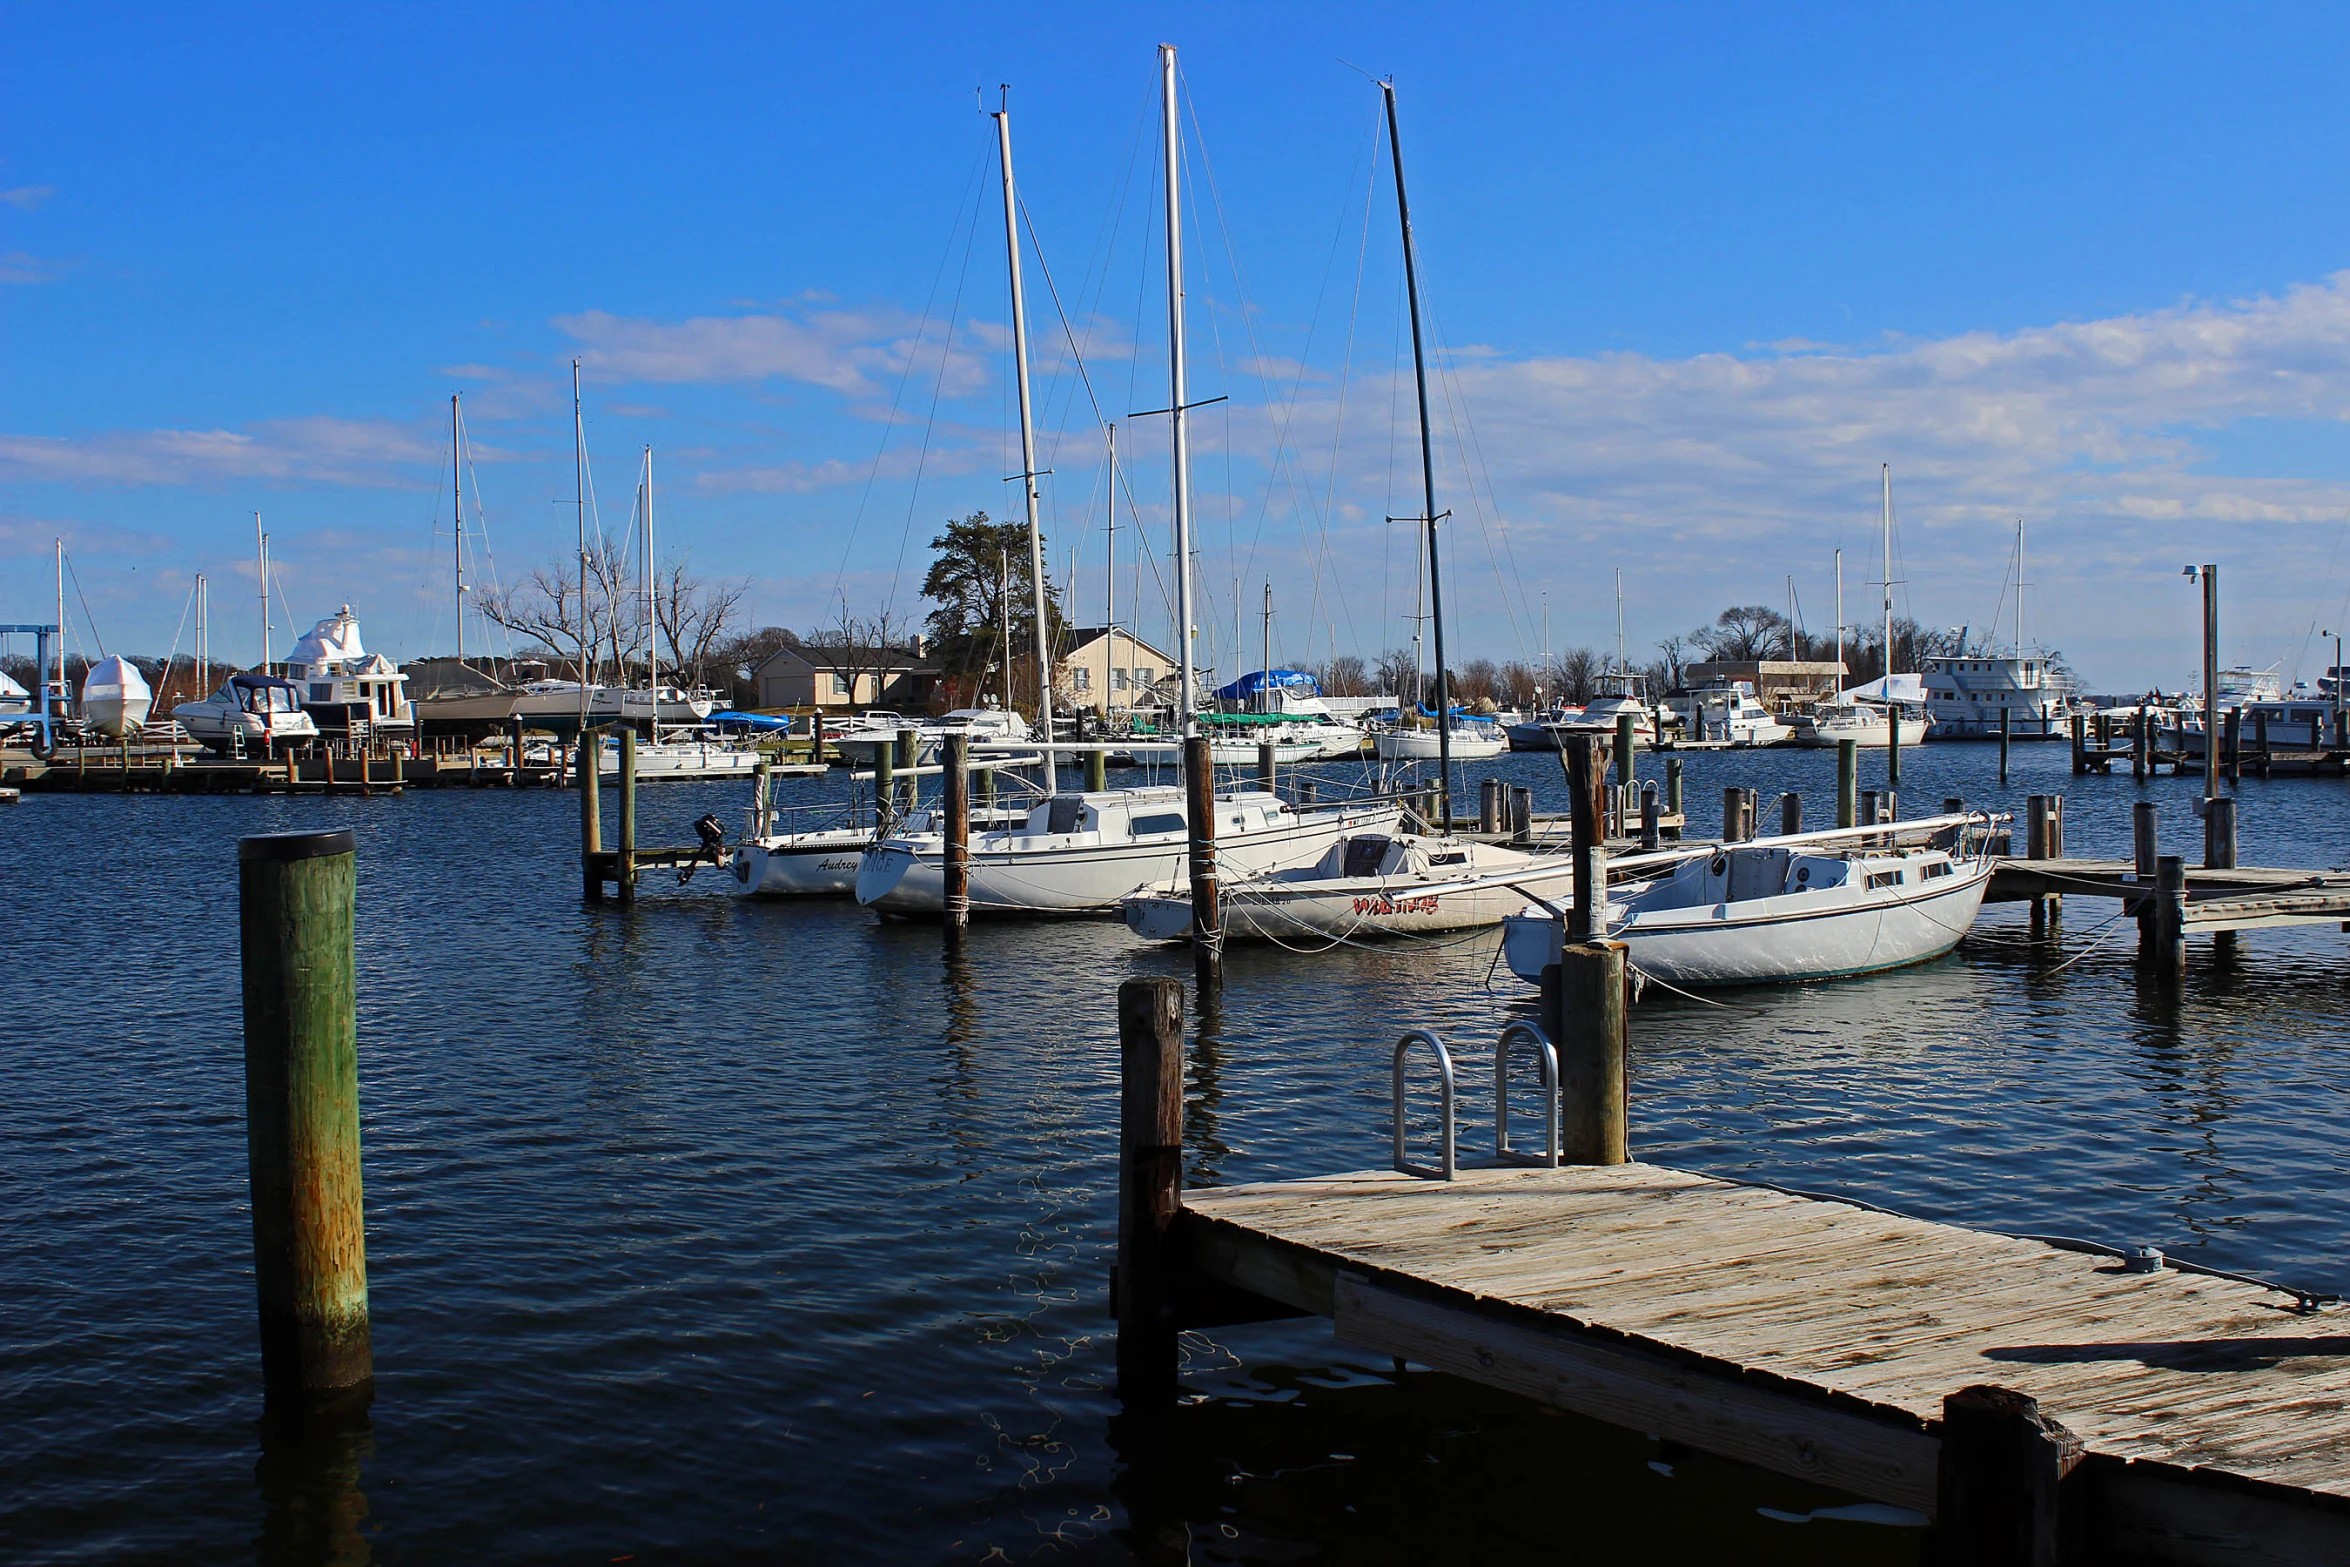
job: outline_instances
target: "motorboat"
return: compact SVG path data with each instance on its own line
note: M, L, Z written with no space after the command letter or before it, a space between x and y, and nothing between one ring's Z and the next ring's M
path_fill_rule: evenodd
M756 744L726 738L705 727L670 733L657 740L640 742L635 747L634 769L637 782L749 778L765 754ZM619 772L621 744L618 736L606 736L599 757L599 773L614 776Z
M1966 842L1980 816L1952 816L1901 824L1903 833L1932 835L1899 847L1868 841L1864 829L1752 841L1692 855L1667 873L1603 904L1605 937L1626 944L1628 965L1636 975L1679 988L1822 980L1867 974L1936 959L1956 947L1977 918L1996 861L1983 844ZM1535 983L1560 949L1560 910L1536 905L1504 921L1504 959L1519 978Z
M240 673L229 676L210 698L177 704L172 716L184 727L191 739L224 756L255 747L271 750L281 743L315 740L320 735L314 720L302 708L298 688L290 681L273 675Z
M376 733L405 734L414 731L416 721L405 693L406 675L382 655L364 651L359 624L348 603L297 639L284 664L285 677L296 686L302 704L321 734L360 736Z
M1055 794L1037 803L1016 826L984 833L975 826L969 841L969 902L974 913L1039 914L1109 914L1136 891L1169 883L1186 871L1189 839L1184 790L1178 786ZM1248 788L1217 796L1216 851L1221 874L1236 880L1319 862L1334 841L1353 833L1394 831L1401 815L1394 799L1300 811L1271 792ZM934 915L944 911L943 824L935 814L916 818L866 851L857 876L857 901L890 915Z
M1448 737L1450 758L1456 762L1485 760L1511 749L1507 731L1498 722L1458 713L1451 722ZM1375 757L1383 761L1434 761L1440 757L1439 733L1433 725L1427 728L1396 727L1375 729L1371 735Z
M1999 654L1966 651L1963 646L1958 653L1925 658L1923 671L1932 739L1997 739L2004 734L2013 740L2063 739L2069 735L2070 707L2066 693L2051 671L2047 655L2034 651Z
M153 694L141 672L122 656L107 656L89 668L82 686L79 711L86 724L108 738L121 738L143 728L152 708Z
M860 715L843 731L828 730L827 739L842 758L868 766L874 764L882 747L894 745L901 731L912 730L915 735L914 765L932 765L940 759L944 739L957 734L967 737L974 746L1020 746L1032 740L1031 726L1019 712L987 707L955 709L935 719L912 719L878 709Z
M1572 894L1572 860L1454 838L1363 831L1341 837L1315 862L1224 885L1219 890L1218 910L1225 936L1245 939L1342 941L1369 937L1431 934L1497 925L1532 898ZM1120 906L1128 927L1145 940L1170 941L1187 937L1193 925L1188 885L1178 882L1131 895Z
M1681 739L1692 742L1726 744L1735 747L1771 745L1788 740L1794 733L1792 726L1776 717L1756 699L1751 681L1740 679L1702 687L1665 699L1681 719Z

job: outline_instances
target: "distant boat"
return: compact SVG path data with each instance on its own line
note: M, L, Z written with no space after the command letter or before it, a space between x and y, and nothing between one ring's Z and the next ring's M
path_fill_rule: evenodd
M416 728L416 719L404 690L407 676L382 655L365 652L357 619L347 602L298 639L284 664L286 678L296 685L302 707L323 735L408 734Z
M278 743L317 739L318 727L302 707L294 683L275 676L238 673L230 676L210 698L177 704L172 714L195 741L220 754L231 754L241 747L271 749Z
M1452 761L1476 761L1501 754L1511 748L1507 732L1498 722L1456 715L1442 741L1448 743ZM1438 760L1441 740L1434 726L1424 729L1405 728L1375 729L1371 736L1375 756L1382 761Z
M1847 739L1864 748L1890 748L1895 739L1894 713L1899 712L1899 743L1906 747L1924 743L1932 726L1929 719L1903 710L1897 705L1891 709L1863 701L1824 703L1812 713L1797 715L1791 722L1797 744L1808 747L1833 747Z
M1862 975L1930 960L1948 953L1972 929L1996 862L1989 855L1958 847L1841 847L1819 841L1830 832L1779 844L1759 840L1689 857L1673 872L1605 903L1606 939L1624 943L1632 971L1677 987L1821 980ZM1544 966L1557 960L1560 921L1554 911L1532 906L1504 924L1504 954L1513 974L1537 984ZM1933 831L1936 819L1905 824L1905 831ZM1942 827L1955 835L1966 823L1952 817Z
M108 656L89 668L81 692L80 711L85 722L105 736L118 739L143 728L152 708L153 693L136 666L120 656Z
M1573 865L1566 855L1542 856L1467 840L1374 832L1341 837L1318 862L1226 884L1217 903L1227 937L1331 942L1376 936L1421 935L1498 925L1531 898L1572 889ZM1188 886L1178 883L1132 895L1120 907L1129 928L1147 941L1185 939L1193 927Z

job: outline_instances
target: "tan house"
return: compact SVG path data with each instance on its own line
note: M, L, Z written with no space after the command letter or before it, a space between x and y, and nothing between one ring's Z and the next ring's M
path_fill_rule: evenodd
M881 706L911 713L926 711L939 671L925 660L922 650L806 644L779 649L753 671L761 709L810 708L845 711Z
M1160 683L1177 680L1177 660L1119 627L1072 628L1073 647L1054 664L1055 699L1075 710L1089 709L1106 718L1127 715L1138 709L1165 708L1170 698L1159 690Z
M1712 660L1685 665L1682 686L1691 689L1743 680L1751 684L1758 703L1775 714L1807 711L1842 688L1847 666L1836 661L1792 660Z

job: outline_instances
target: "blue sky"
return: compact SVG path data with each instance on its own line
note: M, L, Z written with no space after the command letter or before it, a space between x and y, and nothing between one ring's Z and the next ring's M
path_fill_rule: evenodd
M619 8L151 9L15 6L0 28L0 619L47 618L50 540L64 536L97 634L111 651L167 648L195 571L214 578L216 645L252 656L251 511L265 513L291 613L305 621L352 601L376 643L401 656L447 647L446 397L465 392L497 572L508 580L567 547L572 528L568 361L580 354L603 518L624 523L640 448L656 447L665 535L705 574L747 579L755 618L810 628L840 611L913 615L926 538L946 516L1013 500L1003 249L984 100L1010 82L1021 187L1159 555L1166 552L1164 422L1123 419L1166 400L1155 222L1153 45L1181 45L1192 187L1194 395L1232 397L1198 422L1203 619L1228 670L1236 576L1250 652L1261 582L1276 595L1276 656L1293 662L1402 641L1414 559L1387 515L1414 509L1391 194L1377 168L1372 71L1398 78L1410 182L1446 371L1437 386L1454 639L1465 656L1521 657L1551 644L1612 642L1617 565L1634 654L1733 600L1785 603L1791 573L1808 625L1828 626L1831 550L1847 548L1847 619L1868 618L1879 462L1894 464L1906 608L1928 624L1991 624L2017 515L2031 524L2032 630L2106 688L2183 680L2195 657L2186 559L2224 564L2228 657L2316 666L2305 636L2350 609L2350 276L2348 18L2325 8L1487 8L1275 7L707 9L687 20ZM1081 618L1101 604L1101 441L1031 255L1054 574L1075 564ZM1131 535L1121 532L1120 618L1132 615ZM1144 632L1168 619L1146 572Z

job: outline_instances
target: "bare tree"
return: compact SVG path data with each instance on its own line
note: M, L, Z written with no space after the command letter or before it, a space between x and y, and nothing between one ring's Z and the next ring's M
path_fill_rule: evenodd
M1549 666L1547 683L1562 703L1576 704L1588 702L1593 694L1597 678L1605 666L1604 656L1589 647L1577 647L1563 651L1554 658Z
M1495 698L1499 675L1498 667L1492 660L1481 658L1466 662L1452 671L1449 696L1457 704L1489 703Z
M714 651L726 637L748 588L748 580L707 582L689 575L687 557L679 556L655 577L654 611L660 635L667 639L679 685L695 689L705 684Z
M1355 697L1374 694L1369 688L1371 677L1364 660L1357 655L1339 655L1315 671L1317 682L1326 696Z
M1536 700L1535 692L1540 682L1540 675L1533 665L1520 661L1509 661L1500 667L1495 695L1498 700L1505 700L1510 706L1522 709L1531 707Z
M850 703L857 703L863 677L872 677L874 702L883 702L890 669L908 661L906 623L886 608L871 618L855 617L844 596L834 622L802 645L801 651L818 669L835 674L846 688Z
M639 625L631 597L625 590L625 560L617 546L608 540L591 545L586 559L583 590L582 560L562 555L507 588L481 593L475 603L486 618L518 637L529 638L570 662L583 680L607 659L616 672L622 669L623 653Z
M1756 661L1789 656L1791 627L1785 615L1764 605L1743 605L1724 609L1712 624L1691 633L1691 639L1717 661Z
M1684 676L1691 640L1676 632L1660 640L1657 645L1661 658L1661 679L1660 690L1678 690L1684 685Z
M1423 700L1422 679L1416 655L1411 649L1390 649L1380 656L1375 671L1379 694L1393 695L1400 704L1409 705Z

